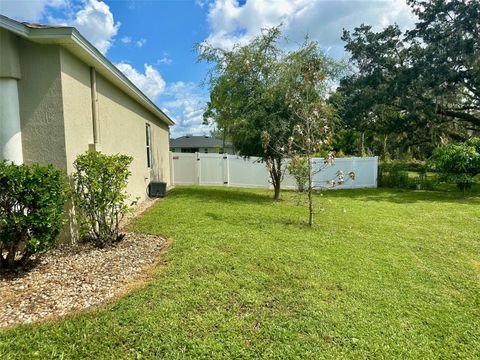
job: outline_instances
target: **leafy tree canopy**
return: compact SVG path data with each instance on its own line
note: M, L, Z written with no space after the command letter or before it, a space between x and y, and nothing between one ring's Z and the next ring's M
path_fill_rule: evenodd
M398 143L412 145L426 143L439 144L449 139L464 140L480 130L480 21L480 2L461 0L408 0L418 20L413 29L402 32L397 25L391 25L378 32L374 32L371 26L362 24L352 32L344 31L343 38L355 68L355 72L343 78L339 90L348 106L342 108L342 116L347 125L360 131L373 131L378 134L399 136Z
M275 198L278 198L283 173L282 166L282 149L291 135L298 120L288 101L293 89L297 89L300 83L299 79L302 75L302 64L311 64L313 60L322 64L322 77L317 80L316 97L323 96L328 83L334 78L340 69L339 65L322 54L317 43L307 39L296 51L285 51L279 44L281 30L278 27L266 30L259 36L246 45L237 45L231 50L215 48L205 44L198 45L199 59L213 65L207 77L207 81L210 89L210 98L204 116L206 122L214 121L226 136L231 139L235 149L243 156L261 156L268 166L275 191ZM264 136L268 133L268 147L266 145ZM315 101L309 93L310 98L304 101Z

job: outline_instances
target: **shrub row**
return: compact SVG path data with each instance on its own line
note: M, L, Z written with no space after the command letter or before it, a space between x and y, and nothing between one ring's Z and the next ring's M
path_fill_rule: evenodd
M412 189L421 189L430 190L435 188L441 184L455 184L459 190L466 192L470 190L476 181L476 177L480 174L480 138L473 138L463 143L450 144L436 149L428 162L384 162L379 165L378 180L378 185L382 187Z
M62 229L65 222L65 205L68 199L72 197L81 238L94 242L98 246L102 247L120 239L119 228L120 219L125 215L129 208L126 204L126 195L125 191L130 173L128 169L133 158L123 155L107 155L96 152L87 152L77 158L74 164L76 171L73 175L73 189L69 188L67 180L63 172L52 167L35 164L30 166L10 164L4 161L0 163L0 269L4 268L13 269L19 266L24 266L32 255L51 246Z
M393 162L395 163L380 163L378 171L378 186L388 188L432 190L439 184L439 180L437 174L429 174L429 167L424 164L415 164L414 166L410 163Z

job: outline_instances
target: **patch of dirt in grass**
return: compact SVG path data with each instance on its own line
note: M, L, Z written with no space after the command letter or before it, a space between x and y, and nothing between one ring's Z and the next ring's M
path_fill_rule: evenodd
M157 236L132 233L127 233L122 241L104 249L99 249L84 243L60 247L34 257L31 269L17 273L0 273L0 328L29 323L64 316L70 313L87 309L100 305L114 297L124 294L146 279L146 275L160 260L160 255L166 247L167 243L165 239Z

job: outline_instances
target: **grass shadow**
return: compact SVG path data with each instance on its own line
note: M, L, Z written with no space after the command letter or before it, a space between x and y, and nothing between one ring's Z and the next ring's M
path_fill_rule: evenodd
M334 198L348 198L367 201L384 202L390 202L400 204L404 204L420 202L460 203L470 205L480 205L480 196L476 194L465 195L459 192L449 192L437 191L415 190L389 189L380 189L366 189L344 190L339 190L329 191L324 193L327 197Z
M233 203L238 202L264 203L269 202L273 203L273 190L271 195L253 192L249 189L241 188L233 188L227 187L223 188L211 187L184 187L180 186L170 191L170 196L181 197L197 200L212 202Z

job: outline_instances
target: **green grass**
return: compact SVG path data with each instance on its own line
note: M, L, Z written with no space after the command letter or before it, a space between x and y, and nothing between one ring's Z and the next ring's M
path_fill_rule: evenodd
M205 358L408 358L417 359L478 358L480 353L480 197L463 198L459 194L382 190L360 190L332 191L316 197L319 212L315 229L305 227L306 207L297 206L294 193L283 193L284 201L272 202L268 191L219 188L178 188L140 219L133 227L136 231L170 236L172 240L171 248L165 255L167 265L158 269L147 286L103 308L57 322L0 331L0 358L89 358Z

